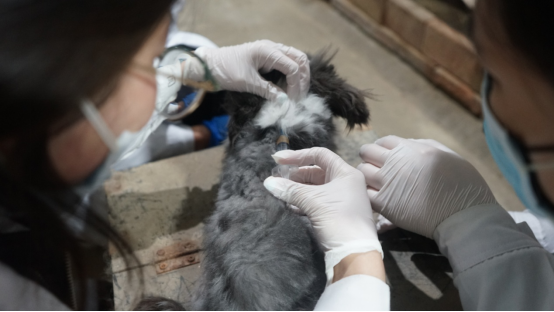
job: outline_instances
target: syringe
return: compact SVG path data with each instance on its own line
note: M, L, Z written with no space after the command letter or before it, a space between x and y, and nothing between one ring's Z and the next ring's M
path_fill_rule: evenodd
M286 133L283 129L284 128L280 126L279 128L279 132L280 136L278 138L276 142L276 150L279 151L290 149L290 146L289 139Z
M298 166L292 165L278 165L272 169L272 176L276 177L280 177L290 179L290 175L298 170ZM279 151L286 150L290 149L290 144L288 136L286 132L283 127L279 126L279 136L276 142L276 150Z

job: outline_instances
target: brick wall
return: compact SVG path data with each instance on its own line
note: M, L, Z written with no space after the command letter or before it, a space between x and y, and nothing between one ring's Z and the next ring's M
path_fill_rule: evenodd
M411 0L332 0L331 3L340 11L355 22L370 35L390 49L423 74L430 80L460 102L475 115L480 116L481 112L479 92L483 73L473 46L469 39L446 24L429 11Z

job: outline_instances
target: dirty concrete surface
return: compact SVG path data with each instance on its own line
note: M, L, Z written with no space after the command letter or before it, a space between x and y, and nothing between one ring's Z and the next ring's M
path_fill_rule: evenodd
M410 138L430 138L442 142L467 159L483 174L501 204L508 210L521 210L522 206L492 160L484 139L481 122L389 51L370 38L326 2L319 0L240 0L226 1L204 0L188 0L178 22L180 30L202 34L221 46L231 45L261 39L268 39L311 52L330 46L340 49L334 61L338 73L358 88L372 90L375 99L368 102L372 116L371 127L349 132L341 131L337 139L338 152L350 165L357 165L359 145L372 142L378 137L392 134ZM126 269L122 260L112 251L112 264L116 309L131 309L140 293L166 296L184 303L187 308L202 263L163 274L156 274L154 256L156 250L179 240L192 237L201 241L202 218L209 214L217 188L223 149L221 147L149 164L118 174L107 183L106 191L110 208L110 221L129 241L143 269L144 288L137 290L136 279L128 278L138 271ZM446 259L442 257L432 241L417 235L396 229L380 235L385 253L385 264L391 291L391 308L395 310L442 310L461 309L457 291L453 285L451 269ZM337 120L338 129L344 129L344 122Z

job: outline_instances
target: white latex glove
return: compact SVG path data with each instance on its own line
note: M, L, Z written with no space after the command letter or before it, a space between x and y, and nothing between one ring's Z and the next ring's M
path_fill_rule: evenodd
M360 155L364 162L357 167L364 174L368 188L368 193L373 209L401 228L432 238L435 230L439 224L450 216L464 209L483 204L497 203L485 180L472 165L450 149L434 140L419 140L405 139L394 136L387 136L378 140L373 144L368 144L361 147Z
M398 227L379 213L375 221L375 223L376 229L378 234L381 234L394 229Z
M262 40L230 47L214 48L201 47L194 52L206 62L212 74L222 89L256 94L270 100L275 100L279 94L284 92L280 88L262 78L258 72L265 73L276 70L286 75L288 97L297 101L306 96L310 85L310 73L309 62L306 54L294 48L275 43L268 40ZM204 77L204 69L198 64L188 72L190 80L202 81Z
M302 212L308 216L319 241L326 251L325 259L328 282L333 279L333 267L348 255L376 250L382 254L381 246L377 236L370 203L366 193L364 177L360 172L346 163L336 154L325 148L312 148L297 151L287 150L278 152L272 156L278 164L304 166L290 176L291 180L281 178L269 177L264 181L264 185L273 195L282 200L297 207Z

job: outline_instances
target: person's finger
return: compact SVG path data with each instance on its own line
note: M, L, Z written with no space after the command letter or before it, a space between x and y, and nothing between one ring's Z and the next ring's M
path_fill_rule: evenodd
M393 135L389 135L381 138L375 141L375 145L376 144L385 148L391 150L395 148L402 143L408 140L406 139Z
M382 187L384 183L380 173L380 168L379 168L372 164L368 163L360 163L362 164L358 165L357 169L363 173L367 186L368 186L376 190L380 190Z
M311 215L310 207L314 207L314 205L309 205L309 201L313 200L313 196L310 195L316 186L306 185L282 178L272 177L268 177L263 183L265 188L276 197L288 203L288 204L296 206L300 211L309 216Z
M268 40L261 41L256 63L258 63L259 69L262 73L266 73L272 70L278 70L286 76L287 84L287 93L290 98L297 101L306 96L309 88L310 76L309 62L307 56L302 52L294 48L275 43Z
M304 166L306 167L301 167L290 175L290 180L300 183L317 185L321 185L325 183L325 171L317 166Z
M275 101L280 94L285 94L283 90L274 84L264 79L258 75L257 79L259 79L257 83L250 85L252 86L247 86L246 92L252 93L260 96L271 101Z
M283 52L283 53L294 61L295 61L298 66L298 68L296 72L286 74L287 78L287 93L290 98L297 100L306 97L309 89L310 83L310 71L309 60L306 54L292 47L281 45L278 49Z
M432 147L434 147L443 151L454 154L458 155L458 154L449 148L435 140L429 139L412 139L408 141L412 141L422 143Z
M370 200L371 206L374 211L380 213L382 208L380 204L377 200L377 197L379 193L380 192L372 188L368 187L367 189L367 193Z
M285 75L290 75L297 72L299 68L299 66L296 62L279 50L274 48L265 48L260 50L259 60L257 61L258 65L258 70L263 73L267 73L273 70L277 70Z
M368 187L367 190L368 198L369 196L370 200L376 196L377 196L377 195L379 191L374 189L370 187ZM374 208L373 205L372 208Z
M379 145L375 144L364 144L360 149L360 156L364 162L370 163L378 167L383 167L383 166L390 154L390 150Z
M292 99L296 101L300 101L304 98L306 98L309 90L310 82L310 78L309 67L306 69L302 69L297 72L293 74L287 75L287 95Z
M292 59L296 61L299 64L303 63L307 63L308 59L306 54L303 52L293 47L288 46L281 44L277 44L277 48Z
M381 234L390 230L397 228L397 226L393 224L390 220L386 219L383 215L379 214L375 222L378 235L379 234Z
M341 157L326 148L318 147L294 151L292 150L283 150L271 155L278 164L303 166L316 165L318 166L326 172L333 172L337 167L347 166L351 168Z
M307 55L303 52L293 47L284 45L280 43L276 43L270 40L265 39L263 40L259 40L258 42L269 49L276 49L282 52L290 58L294 60L296 63L300 65L300 64L307 63L308 61Z

